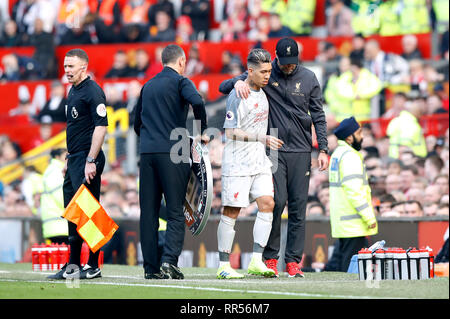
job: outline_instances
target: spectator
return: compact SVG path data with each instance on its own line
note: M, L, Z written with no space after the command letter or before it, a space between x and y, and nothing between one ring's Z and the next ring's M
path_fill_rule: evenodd
M380 80L374 75L364 68L362 61L352 57L351 61L350 70L341 75L336 85L336 96L344 102L346 102L345 110L355 117L357 121L369 120L371 117L371 98L372 98L379 93L382 87Z
M190 49L187 62L186 63L185 76L189 77L201 74L204 72L205 67L203 63L200 59L199 49L196 45L192 45Z
M108 85L110 86L106 86L104 90L106 99L107 106L111 106L115 110L126 108L126 104L123 101L121 96L121 92L113 85Z
M0 135L0 167L15 160L20 158L21 154L21 152L20 148L18 144L10 140L8 136L4 135Z
M104 78L120 78L133 76L133 70L129 67L128 62L128 57L126 52L122 50L119 50L115 53L112 67L107 73Z
M412 34L408 34L410 35L404 35L402 38L402 53L401 55L404 59L408 61L416 59L422 59L422 55L420 51L418 49L418 40L416 36Z
M436 215L438 210L439 204L434 202L429 202L424 204L424 215L427 216L434 216Z
M422 189L416 188L411 188L405 193L407 200L414 200L419 202L422 204L424 204L424 198L425 200L424 192Z
M77 27L75 26L71 28L66 28L59 40L59 44L62 45L73 45L78 44L82 45L87 44L93 44L91 36L84 23L81 24L81 25Z
M263 42L267 41L270 28L268 15L265 14L261 14L256 20L256 25L252 28L249 31L247 35L247 39L251 41Z
M405 110L400 112L399 116L390 121L386 133L389 137L390 145L389 152L389 156L393 158L400 158L401 147L409 148L415 156L422 157L426 157L427 151L422 129L419 120L423 113L419 104L415 101L412 101L408 103L407 102Z
M143 48L139 48L136 50L135 59L136 64L133 70L133 76L137 77L138 78L145 78L146 73L150 67L149 56L146 50L142 49Z
M312 30L313 22L315 14L316 0L305 0L301 1L291 0L287 1L285 10L281 14L283 25L287 26L292 30L295 35L301 35L306 36L311 34Z
M440 189L440 193L443 194L449 194L449 176L445 174L440 174L436 176L433 181L433 185L437 185Z
M385 182L385 185L386 193L391 194L395 191L399 191L403 192L402 189L402 179L400 175L393 174L391 175L387 175Z
M380 204L379 205L379 212L382 216L383 215L388 212L392 211L392 207L393 205L396 201L394 197L390 194L385 194L379 197Z
M135 112L136 111L135 107L139 98L140 93L142 86L139 81L135 80L131 80L128 86L127 95L127 100L126 107L128 111L129 114L130 128L133 124L134 126Z
M173 29L174 28L175 14L174 5L172 1L166 0L157 0L157 2L150 6L149 10L148 11L148 19L150 26L154 26L158 24L157 19L158 12L165 12L169 18L170 23L170 27Z
M357 59L364 60L364 55L365 39L363 35L359 33L360 34L355 34L352 39L352 49L349 56Z
M442 196L440 187L437 185L432 185L434 184L427 186L425 190L425 195L424 200L425 204L435 203L439 203L440 200Z
M15 188L11 187L6 187L4 193L5 193L4 198L4 209L2 213L2 217L29 217L34 216L30 208L26 203L23 196L20 191Z
M413 182L418 175L418 171L416 167L413 165L407 165L409 166L404 166L401 171L400 176L402 180L402 184L403 190L406 193L411 187Z
M206 0L184 0L182 4L181 10L181 14L188 16L191 20L194 33L193 34L193 38L196 40L201 41L209 39L210 19L210 10L211 6L210 1Z
M441 216L449 216L449 204L447 203L442 203L438 205L438 209L437 210L436 215Z
M121 37L121 30L120 26L122 17L121 12L120 2L117 0L108 0L96 1L94 0L90 5L91 12L94 14L94 20L93 22L98 40L99 43L112 43L120 41Z
M307 204L306 213L306 217L317 216L325 216L325 208L320 202L314 201Z
M404 83L408 77L409 71L409 67L407 61L400 56L392 53L387 53L381 50L379 44L376 40L372 39L365 44L364 54L367 64L368 69L378 77L383 83L392 84L397 84Z
M150 63L148 70L147 68L146 76L149 78L151 78L161 71L163 69L161 53L164 48L165 47L159 46L155 49L155 57L154 61Z
M339 122L346 118L350 117L352 111L347 107L349 106L346 99L341 99L338 94L336 86L339 80L340 76L350 70L350 59L347 57L342 57L339 62L339 66L337 72L330 74L324 88L324 97L327 103L329 108L335 119L335 120ZM330 136L334 136L334 134L331 134Z
M48 122L52 123L59 122L66 122L66 114L65 107L66 103L65 92L65 87L59 80L54 80L51 85L50 97L40 111L37 116L37 120L40 122Z
M38 4L37 0L19 0L14 4L12 12L12 17L15 21L17 25L18 29L18 33L22 36L22 42L28 42L28 35L33 33L34 24L35 20L38 16L39 11Z
M329 204L330 206L329 199L329 184L328 182L324 182L318 187L320 187L317 193L317 196L320 202L323 206L325 209L326 214L328 215L329 211Z
M443 106L443 107L448 113L449 109L449 97L442 84L443 83L438 83L434 85L433 92L436 95L438 95L442 102Z
M156 24L150 28L150 32L148 40L150 42L170 42L175 41L176 36L176 32L172 25L171 17L164 11L159 11L156 13L155 22Z
M269 29L268 38L278 38L289 37L293 36L293 33L290 28L282 24L282 22L279 14L274 12L273 11L270 15L269 22Z
M34 33L30 35L30 44L35 47L35 51L33 55L33 59L41 66L42 70L42 77L46 79L57 78L57 68L55 50L54 39L52 34L48 32L44 31L44 22L39 18L35 20Z
M352 25L352 20L353 14L352 10L345 5L343 0L330 0L330 6L326 9L325 13L327 17L326 22L327 26L327 30L328 36L336 37L340 36L344 36L348 37L353 36L354 33Z
M443 104L441 99L439 95L435 94L433 94L427 97L427 110L426 114L430 115L435 114L448 113L448 110L443 109Z
M150 0L128 0L124 6L122 12L122 21L124 26L135 25L139 27L145 27L148 23L148 13L150 6Z
M382 115L382 118L390 119L399 116L400 112L404 110L407 101L407 97L405 93L401 92L397 92L393 95L390 108Z
M145 28L144 28L137 24L128 24L122 28L122 42L127 43L132 43L141 42L145 40L146 39Z
M435 180L435 179L441 172L441 171L444 166L443 160L437 155L431 155L426 158L425 163L425 176L430 184L431 183Z
M247 39L247 27L249 15L245 0L235 0L233 1L227 1L227 4L224 9L224 18L220 25L220 29L222 36L222 41L226 42L230 42L236 40L242 41Z
M23 42L22 38L19 33L18 35L17 25L15 21L13 20L9 20L5 22L4 29L0 38L0 46L7 47L15 47L24 45L28 44Z
M419 95L417 96L422 96L426 94L428 89L428 84L425 75L424 70L424 66L422 61L417 59L409 60L409 65L410 75L405 79L405 83L409 83L411 86L411 90L417 92L410 92Z
M177 21L176 34L176 42L179 44L184 43L188 43L195 40L195 35L193 31L192 23L190 17L186 16L180 16Z
M416 189L420 189L424 194L425 189L428 185L428 182L426 178L424 177L419 176L418 178L417 176L413 182L412 181L411 188Z
M422 206L420 202L412 200L413 201L406 201L404 204L404 215L410 217L421 217L424 215L424 211Z
M233 55L230 51L226 50L225 50L223 51L222 52L222 64L221 73L223 74L227 74L231 73L231 69L230 64L233 57Z

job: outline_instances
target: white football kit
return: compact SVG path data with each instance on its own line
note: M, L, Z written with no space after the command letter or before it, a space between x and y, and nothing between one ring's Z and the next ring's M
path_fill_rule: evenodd
M233 140L226 138L222 161L222 205L234 207L246 207L257 198L263 196L274 196L273 182L271 168L272 164L266 153L266 146L260 142L254 141L246 142ZM226 129L234 128L238 128L248 133L262 136L267 134L269 105L265 94L261 89L258 91L251 90L248 98L246 100L238 98L234 89L229 94L226 105L226 116L223 127Z

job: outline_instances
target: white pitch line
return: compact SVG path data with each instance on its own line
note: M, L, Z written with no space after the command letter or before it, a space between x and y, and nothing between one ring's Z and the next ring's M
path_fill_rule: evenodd
M123 283L92 281L83 281L83 284L100 285L126 286L131 287L152 287L161 288L184 289L211 291L223 292L246 293L264 294L285 296L308 297L318 297L334 299L338 298L361 299L408 299L410 298L394 297L386 297L364 296L342 295L322 294L304 293L300 293L276 291L247 290L222 288L206 287L183 286L175 285L150 284L128 283ZM65 281L53 281L31 280L5 279L0 278L0 281L13 282L46 283L52 283L65 284Z

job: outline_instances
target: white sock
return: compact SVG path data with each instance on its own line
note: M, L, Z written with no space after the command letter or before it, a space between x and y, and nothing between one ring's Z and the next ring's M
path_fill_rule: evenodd
M253 230L254 246L253 252L262 253L263 248L265 247L269 238L272 226L273 213L261 212L258 211L255 221Z
M221 215L221 218L218 227L217 231L218 249L219 253L223 252L224 253L231 253L232 246L234 239L235 234L234 227L236 220L225 215Z

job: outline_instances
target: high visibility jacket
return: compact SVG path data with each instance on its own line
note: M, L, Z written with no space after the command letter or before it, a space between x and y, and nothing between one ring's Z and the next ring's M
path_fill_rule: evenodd
M376 222L374 211L371 198L371 192L364 164L362 155L344 141L338 140L338 146L334 151L330 159L329 177L330 217L332 238L345 238L360 237L378 234L378 225L370 230L368 226Z
M380 12L380 23L379 34L382 36L390 36L399 35L403 34L402 28L400 22L400 16L402 12L402 8L401 1L397 0L391 0L382 3L379 8Z
M352 26L355 34L361 33L365 36L369 36L378 32L380 25L380 12L379 8L378 1L362 0L352 0L352 7L355 12L352 21Z
M286 5L286 9L282 15L281 18L283 24L291 29L294 33L299 34L310 34L312 31L312 24L315 16L316 0L289 0Z
M134 7L129 3L126 4L123 9L122 14L123 23L125 24L136 23L148 23L148 11L150 6L150 2L146 1L145 0L142 4L142 5Z
M390 145L389 150L389 156L393 158L399 158L399 146L405 146L411 149L412 152L417 156L422 157L426 157L427 151L425 140L422 129L417 118L408 111L405 110L400 112L399 116L391 120L388 125L386 133L389 137L389 141Z
M98 9L98 14L99 16L107 26L111 25L114 21L114 7L117 1L118 0L103 0L100 5Z
M352 104L345 98L343 98L338 95L337 84L339 80L339 76L332 74L328 80L326 88L324 93L324 97L331 113L335 116L336 121L340 122L344 119L353 116Z
M261 4L261 8L263 12L277 13L281 18L281 15L285 12L286 8L286 3L285 1L273 0L262 0Z
M402 1L403 9L402 7L400 18L401 27L403 34L408 34L427 33L431 31L430 24L429 14L427 6L426 0L409 0L405 1Z
M441 34L448 30L449 26L449 0L432 0L432 5L436 18L436 26L437 32Z
M46 238L60 236L68 236L68 221L61 217L64 211L63 187L64 179L61 172L64 166L63 162L56 159L52 159L43 176L43 192L41 196L41 216L43 233L43 237Z
M360 71L357 81L353 84L353 75L351 71L348 71L342 74L337 81L336 86L336 94L343 104L345 100L348 105L342 109L346 110L351 110L351 114L346 115L353 115L357 121L369 120L371 117L371 99L381 91L382 87L381 81L373 74L368 70L363 67Z
M88 4L87 0L62 0L59 9L58 16L57 20L59 24L66 24L72 26L81 25L83 19L89 10Z
M38 214L38 210L35 204L34 198L37 193L42 193L43 189L42 180L42 175L37 172L31 172L23 181L21 186L21 190L25 198L26 203L30 208L33 214L36 215Z

